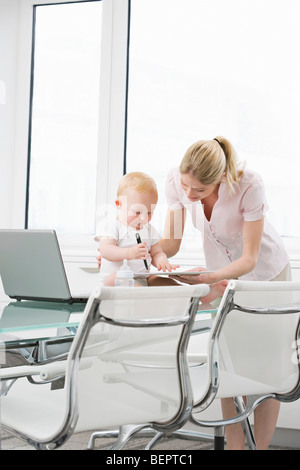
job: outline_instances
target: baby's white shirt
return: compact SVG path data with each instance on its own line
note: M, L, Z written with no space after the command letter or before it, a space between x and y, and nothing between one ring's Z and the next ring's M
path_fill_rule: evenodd
M95 238L96 241L107 237L116 240L118 246L123 248L132 246L137 244L136 237L136 233L139 234L142 242L146 242L148 251L149 251L153 245L159 242L160 238L158 231L149 223L144 225L142 229L138 230L133 227L126 225L115 219L111 219L100 225L97 236ZM151 264L151 256L147 259L148 269L147 271L143 261L139 259L128 260L128 265L134 273L141 273L141 274L149 272ZM122 266L123 262L122 261L118 262L109 261L101 257L101 273L107 275L118 270Z

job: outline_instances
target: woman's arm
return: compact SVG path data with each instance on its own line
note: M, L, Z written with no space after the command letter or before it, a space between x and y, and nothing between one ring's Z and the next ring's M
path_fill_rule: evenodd
M165 224L163 235L163 237L159 242L164 252L168 258L172 257L179 251L183 235L186 217L186 212L184 208L175 210L168 209Z

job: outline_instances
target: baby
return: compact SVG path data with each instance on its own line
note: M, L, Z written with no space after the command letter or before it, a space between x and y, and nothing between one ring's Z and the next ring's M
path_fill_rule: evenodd
M153 275L144 276L149 273L151 264L159 270L165 271L172 271L180 266L170 264L159 243L159 235L155 228L149 223L151 219L157 203L158 195L156 184L150 176L140 172L134 172L124 175L119 184L115 203L118 210L118 215L101 227L100 232L94 239L99 242L99 250L101 254L101 271L105 277L104 284L111 286L115 284L116 272L121 266L125 258L130 268L135 273L135 281L141 285L178 285L177 280ZM140 237L141 243L137 243L137 233Z

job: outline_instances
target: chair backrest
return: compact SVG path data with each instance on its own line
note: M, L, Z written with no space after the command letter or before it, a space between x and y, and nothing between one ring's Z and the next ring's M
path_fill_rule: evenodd
M297 399L299 395L299 371L298 346L300 299L300 283L289 282L230 281L222 299L210 336L208 356L208 375L206 391L199 401L199 407L204 410L210 403L214 397L226 397L248 395L262 395L275 394L277 398L283 401L291 401Z
M192 395L186 359L186 350L195 314L201 297L210 292L207 285L197 286L148 287L128 288L103 287L89 299L83 320L70 350L66 379L70 392L69 401L74 423L78 414L79 418L75 430L104 429L131 423L156 423L157 427L173 423L174 429L182 425L192 407ZM166 364L167 368L173 370L176 377L175 384L170 391L164 376L160 354L160 346L166 343L172 354L172 360ZM138 374L142 381L142 388L131 383L131 377ZM133 356L134 360L128 363L128 358ZM157 394L153 394L153 388L157 390Z

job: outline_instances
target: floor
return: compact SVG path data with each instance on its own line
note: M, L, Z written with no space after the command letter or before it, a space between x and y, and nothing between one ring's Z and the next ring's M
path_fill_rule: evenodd
M166 450L186 451L191 450L213 450L213 443L209 440L201 440L176 438L172 437L173 438L165 438L158 443L154 448L153 451ZM2 430L1 437L1 450L32 450L34 449L22 440L10 435L6 432ZM87 447L91 432L84 432L82 433L75 434L61 447L57 450L85 450ZM151 438L151 437L134 437L124 448L124 450L144 450L146 446ZM95 450L106 450L115 442L115 438L102 438L95 441ZM270 450L294 450L290 448L283 448L272 446L271 445Z

